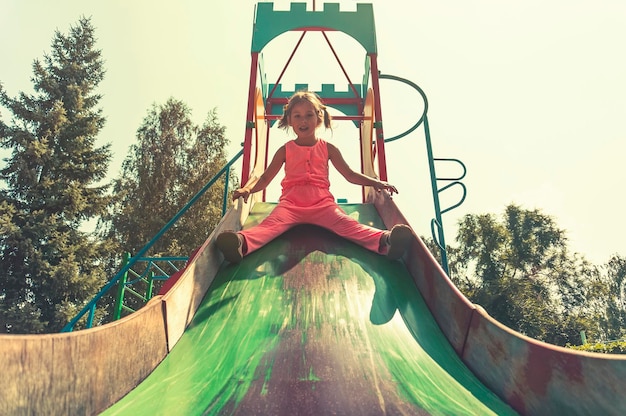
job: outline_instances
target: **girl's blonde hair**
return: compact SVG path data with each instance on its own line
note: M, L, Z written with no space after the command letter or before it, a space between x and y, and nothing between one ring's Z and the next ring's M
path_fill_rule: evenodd
M289 98L288 102L283 109L283 114L278 124L278 128L289 129L289 117L294 106L305 101L310 103L314 108L317 114L318 118L317 126L323 123L327 129L331 129L331 121L332 119L321 99L316 93L309 91L298 91Z

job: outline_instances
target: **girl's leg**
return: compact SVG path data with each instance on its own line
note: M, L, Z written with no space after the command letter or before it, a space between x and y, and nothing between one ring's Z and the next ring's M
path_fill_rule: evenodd
M389 231L379 229L362 224L347 214L337 206L331 206L318 210L310 222L328 229L340 236L358 244L371 251L378 253L385 253L387 249L386 244L386 238L383 242L381 239Z
M223 253L231 255L229 261L238 262L245 255L255 251L291 228L296 224L307 223L323 227L375 253L384 254L393 259L399 258L403 255L413 236L409 227L401 224L393 227L391 231L378 229L361 223L348 215L339 207L334 205L304 210L283 207L279 204L274 209L259 225L236 233L226 232L222 234L231 234L230 236L222 235L218 236L218 246Z
M294 226L298 222L298 218L293 211L278 204L272 211L262 222L255 226L245 230L238 232L244 239L244 255L248 254L260 248Z
M390 230L382 230L362 224L348 215L338 207L331 207L321 210L315 218L317 224L333 231L338 235L358 244L371 251L381 254L386 254L388 258L395 260L403 256L413 237L413 232L407 225L401 224L397 224Z

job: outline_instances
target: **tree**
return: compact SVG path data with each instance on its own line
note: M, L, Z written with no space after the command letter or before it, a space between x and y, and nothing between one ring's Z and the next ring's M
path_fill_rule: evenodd
M137 132L137 143L131 146L128 156L123 162L121 176L113 181L113 189L116 196L115 202L109 214L100 225L103 235L116 241L120 253L125 251L135 254L149 242L162 228L226 163L225 148L228 142L225 136L225 128L219 124L215 110L210 112L202 126L195 126L190 117L191 111L183 102L171 98L162 106L153 105ZM221 204L225 181L218 181L150 250L151 255L186 256L202 244L221 219Z
M496 319L509 327L534 338L559 345L579 343L581 329L596 334L602 333L596 322L604 312L600 305L593 302L601 288L599 271L583 258L568 251L565 232L558 228L553 218L544 214L539 210L526 210L514 204L507 206L501 220L492 214L467 215L460 221L457 239L460 248L451 251L451 263L454 267L453 281L471 301L481 305Z
M607 313L604 322L607 329L607 333L606 340L613 340L620 339L626 336L626 258L615 254L611 258L605 267L607 273L605 282L603 282L603 287L606 287L606 297L602 299L605 303L607 308Z
M57 332L92 297L105 280L102 259L105 248L88 233L80 230L83 224L104 212L108 203L107 186L97 184L105 177L110 157L109 146L95 147L95 140L105 121L98 104L101 97L95 91L105 74L100 50L96 49L95 31L89 19L82 17L66 36L57 31L53 37L51 54L33 62L34 95L21 94L16 98L10 98L0 84L0 103L14 115L9 125L0 120L0 145L11 153L0 173L5 186L0 193L0 332L21 333Z

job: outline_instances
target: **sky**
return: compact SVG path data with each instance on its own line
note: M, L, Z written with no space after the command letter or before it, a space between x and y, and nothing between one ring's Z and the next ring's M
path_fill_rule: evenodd
M446 243L454 245L458 221L467 214L503 214L506 206L513 203L551 215L568 236L570 248L596 264L605 264L614 253L626 256L626 221L623 215L626 142L626 59L622 49L626 34L626 3L621 0L527 0L523 1L501 0L373 0L380 72L414 81L428 95L428 116L434 157L459 159L465 164L467 197L461 206L443 215ZM111 178L116 177L137 130L153 104L164 104L170 96L186 103L193 111L193 120L200 125L213 108L231 143L228 150L232 157L239 149L244 136L252 31L255 1L182 0L178 1L134 0L0 0L0 82L12 97L22 92L32 93L32 62L48 53L56 29L65 34L82 16L91 17L107 72L97 91L103 95L100 104L107 121L98 138L99 146L110 142L113 156L109 169ZM430 236L430 222L434 212L423 128L387 145L388 181L400 189L394 200L419 235ZM319 33L309 33L283 77L284 90L302 82L316 90L322 82L348 86ZM406 85L388 80L380 81L384 131L387 139L405 131L418 120L424 107L418 94ZM338 32L328 35L353 82L362 78L365 53L355 41ZM346 121L336 121L331 132L320 130L319 135L336 144L354 169L358 169L358 131ZM289 33L274 40L263 50L268 81L275 82L295 44L295 35ZM360 203L360 190L336 175L331 177L334 196ZM443 209L460 199L460 186L441 194ZM461 170L453 165L437 165L438 176L456 176ZM294 136L281 131L272 133L272 150ZM278 199L279 177L268 189L268 201ZM341 10L355 10L357 1L339 0ZM275 10L288 10L289 1L274 1ZM10 114L0 107L0 117L8 123ZM323 9L323 1L315 1L316 10ZM313 10L314 0L307 0L309 10Z

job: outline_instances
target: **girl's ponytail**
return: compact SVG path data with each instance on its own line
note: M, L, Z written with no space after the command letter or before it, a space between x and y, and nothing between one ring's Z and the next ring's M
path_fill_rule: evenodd
M328 111L326 106L322 105L321 110L323 113L323 121L325 128L330 129L332 130L331 123L332 119Z

